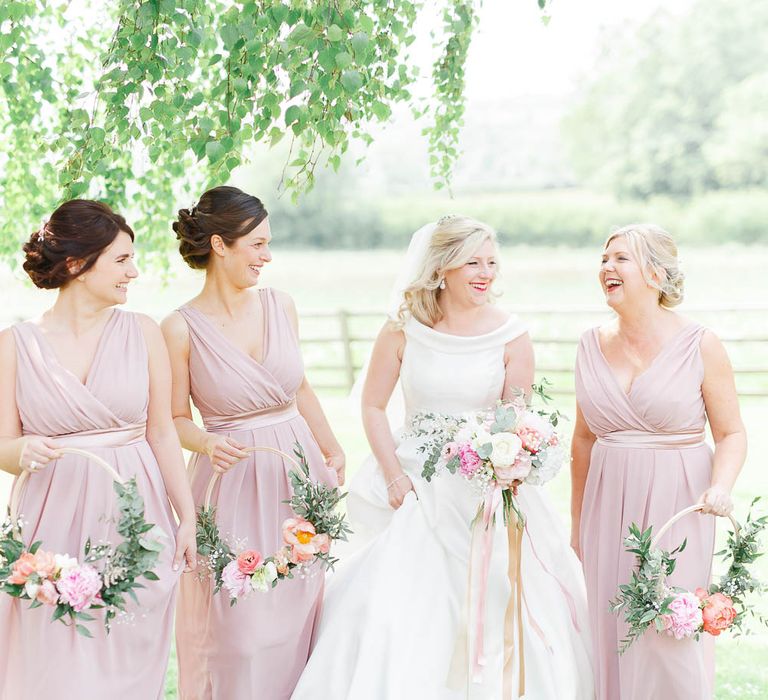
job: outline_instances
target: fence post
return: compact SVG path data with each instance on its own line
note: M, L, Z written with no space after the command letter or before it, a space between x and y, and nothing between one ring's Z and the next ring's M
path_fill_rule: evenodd
M349 325L349 312L344 309L339 309L339 315L340 329L344 355L344 366L346 377L348 391L351 391L355 381L354 368Z

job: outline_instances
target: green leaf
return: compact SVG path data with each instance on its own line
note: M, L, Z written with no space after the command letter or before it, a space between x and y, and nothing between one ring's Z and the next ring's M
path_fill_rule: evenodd
M352 36L351 43L355 55L359 58L364 56L367 51L369 44L369 38L367 32L358 32Z
M80 624L76 624L76 629L79 634L88 638L93 638L93 636L91 632L84 625Z
M363 76L358 70L346 70L342 73L341 82L347 92L352 93L356 92L363 86Z
M336 54L335 58L335 62L338 67L343 69L349 66L353 62L353 58L351 54L347 53L345 50Z
M206 155L211 163L214 163L222 159L227 152L221 143L217 141L210 141L206 144L205 151Z
M343 36L343 32L341 28L336 24L332 24L327 31L327 37L329 41L334 42L338 42L342 40Z

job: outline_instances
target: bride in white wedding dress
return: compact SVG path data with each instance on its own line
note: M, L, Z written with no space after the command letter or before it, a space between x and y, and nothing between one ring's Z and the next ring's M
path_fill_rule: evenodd
M420 476L425 455L419 451L420 439L406 436L410 418L417 412L460 414L492 406L499 398L510 398L516 386L530 389L534 376L532 342L521 322L490 303L497 256L495 232L484 224L462 217L446 217L414 234L403 269L407 281L397 286L399 315L381 331L373 350L363 394L363 419L373 455L354 478L347 505L354 530L380 533L341 564L330 578L314 649L292 700L498 700L522 697L532 700L587 700L594 696L582 571L555 513L540 486L520 485L517 500L526 518L522 547L521 637L504 624L510 600L509 544L500 509L493 525L493 547L484 587L477 573L482 567L471 525L481 499L471 484L457 474L442 473L428 482ZM386 411L391 395L401 389L405 407L405 429L392 434ZM478 619L480 591L485 592L485 615Z

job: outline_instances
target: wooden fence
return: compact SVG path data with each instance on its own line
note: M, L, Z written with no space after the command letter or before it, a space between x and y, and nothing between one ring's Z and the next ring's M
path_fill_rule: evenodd
M307 373L316 389L336 392L347 391L352 387L385 316L382 310L353 311L340 309L332 312L305 313L301 315L302 347L305 357ZM725 344L733 364L740 396L768 398L768 305L724 305L701 307L685 306L684 313L714 330ZM517 312L529 326L537 357L537 377L545 376L554 382L553 393L565 395L573 394L573 365L579 337L582 331L605 320L609 315L605 307L517 307Z

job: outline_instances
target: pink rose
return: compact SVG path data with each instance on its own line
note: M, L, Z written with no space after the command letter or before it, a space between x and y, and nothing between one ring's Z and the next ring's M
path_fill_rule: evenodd
M45 605L56 605L59 600L59 595L55 585L49 580L44 580L37 592L36 596L36 600Z
M251 592L250 578L240 570L238 560L234 559L225 566L221 573L222 584L229 594L232 599L244 596Z
M472 448L470 444L463 444L458 447L459 453L460 468L459 470L461 474L467 477L473 476L482 466L482 461L476 451Z
M311 561L318 552L328 552L330 545L330 537L326 534L317 534L314 525L305 519L299 518L290 518L283 522L283 537L290 550L289 559L294 564Z
M521 418L515 432L521 440L525 449L534 454L538 452L544 444L547 444L553 433L552 425L543 417L535 413L528 411Z
M531 455L525 452L521 452L511 466L503 467L494 467L494 475L502 488L507 488L511 486L513 482L517 480L522 481L526 479L530 472L532 467L532 460Z
M708 596L702 598L698 593L704 589L697 589L696 593L701 600L703 605L702 614L704 631L714 636L719 636L722 631L727 629L733 624L737 614L731 598L719 592L714 593Z
M456 442L448 442L442 447L441 457L444 461L448 461L454 457L459 454L459 447Z
M88 565L81 565L65 572L56 583L60 596L60 602L70 605L76 612L80 612L90 606L97 598L102 586L101 578L98 572L92 567Z
M24 551L17 561L13 564L11 576L8 578L8 582L15 585L22 585L26 584L28 578L36 571L35 564L35 555Z
M261 563L262 559L261 555L258 551L252 550L245 550L239 554L236 561L237 561L238 568L243 574L248 575L252 574Z
M673 601L669 604L670 614L661 618L668 634L678 640L690 637L698 631L702 623L702 613L700 607L700 602L697 596L687 591L683 591L677 594Z

